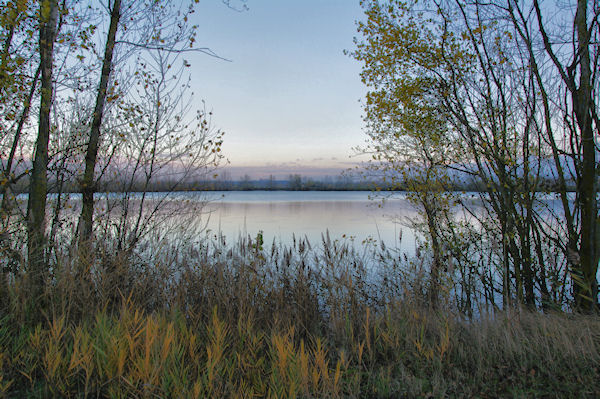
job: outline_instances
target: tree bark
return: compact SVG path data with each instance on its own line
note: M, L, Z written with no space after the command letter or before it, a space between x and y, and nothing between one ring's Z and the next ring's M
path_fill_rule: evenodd
M56 36L58 6L56 0L43 0L41 4L40 17L40 31L39 46L41 74L41 95L38 134L29 191L27 214L28 248L28 256L30 281L32 285L32 294L36 299L41 293L46 275L45 252L45 217L47 186L48 147L50 131L50 110L53 98L53 85L52 78L54 41Z
M81 182L82 204L82 210L79 225L79 243L86 245L91 244L93 226L94 194L96 190L96 185L94 173L96 164L100 137L100 131L107 94L107 89L113 64L113 54L119 22L121 14L121 0L115 0L111 12L111 16L110 25L107 37L99 87L98 89L93 118L90 131L90 135L85 158L85 170L83 178Z
M427 294L430 306L434 309L438 307L440 284L440 273L443 266L442 251L439 234L439 219L436 215L437 210L437 206L434 199L426 198L431 194L427 193L423 193L425 197L423 203L424 208L431 240L433 258L433 262L430 273L430 280Z
M589 34L587 24L587 0L578 0L575 18L575 26L578 46L577 55L579 59L579 87L572 94L576 117L581 136L583 155L581 177L579 184L579 200L581 208L581 238L579 262L581 282L575 281L574 290L577 307L584 311L593 311L597 303L598 289L596 278L598 265L596 261L596 221L597 215L596 192L596 171L595 142L592 124L592 110L594 106L591 94L591 77L589 43Z
M544 26L539 2L534 0L534 5L545 48L556 67L566 85L571 97L582 147L581 156L581 162L577 187L577 205L579 209L579 246L578 251L575 243L570 243L568 251L576 310L587 312L593 311L597 306L598 288L596 278L598 266L597 260L596 227L597 214L596 191L596 172L595 141L592 123L595 107L592 97L591 83L590 38L587 23L587 0L578 0L574 23L575 46L577 50L573 57L573 63L564 69L553 50ZM579 84L575 81L578 74Z

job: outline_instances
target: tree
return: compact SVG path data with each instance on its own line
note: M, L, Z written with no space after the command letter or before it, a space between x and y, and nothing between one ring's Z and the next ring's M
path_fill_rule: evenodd
M121 16L121 0L114 0L114 2L109 1L107 5L110 15L110 22L107 35L100 79L89 136L85 159L85 171L81 182L82 202L82 207L79 234L79 240L83 243L89 243L92 235L95 185L95 170L98 152L103 113L107 95L109 82L113 65L113 54L115 46L117 33Z
M164 138L162 129L167 117L176 117L180 121L183 115L175 115L161 103L168 98L171 102L169 106L177 107L181 99L174 96L172 87L167 87L171 81L169 74L174 73L173 66L179 55L191 51L200 51L214 56L209 49L194 49L196 27L188 24L188 17L193 11L193 3L186 9L181 10L178 4L169 0L158 2L128 2L122 4L120 0L107 2L105 9L110 13L110 25L107 35L100 79L85 158L85 171L81 181L81 191L83 195L82 209L80 221L80 242L89 242L92 237L93 224L94 196L100 176L97 176L97 157L103 132L101 128L104 109L107 103L112 103L123 109L128 95L124 83L132 79L147 89L151 85L153 92L147 94L157 105L144 108L155 119L145 132L154 133L154 136L141 135L149 140L143 143L151 145L151 151L157 151L157 138ZM110 88L111 71L117 65L113 60L113 53L119 45L128 56L122 57L120 64L124 66L131 62L131 55L145 53L152 59L148 62L141 61L143 56L133 65L140 69L133 72L133 76L121 75L119 79L114 79ZM163 165L164 160L158 161L158 153L153 153L151 165ZM140 159L132 161L136 164L133 175L140 164ZM143 98L138 96L137 101L143 103L147 101ZM134 110L136 105L129 103L130 111ZM128 118L137 112L126 112ZM189 67L188 61L183 60L184 67ZM140 157L148 149L142 147ZM132 128L138 122L130 120ZM155 176L148 176L147 183ZM203 153L202 146L197 153ZM137 115L143 119L147 115ZM147 69L155 68L154 72ZM125 17L120 16L125 11ZM121 37L117 37L122 30ZM183 74L183 69L178 72Z
M4 29L3 35L4 39L0 57L0 97L2 101L2 120L8 122L2 126L1 141L7 140L6 149L10 148L8 156L3 148L2 154L6 162L2 163L3 173L3 179L1 187L2 198L2 212L8 217L10 213L8 209L9 199L5 194L10 192L10 186L15 183L26 174L14 175L13 168L18 147L36 90L41 69L38 65L33 76L29 76L28 68L39 60L35 59L35 50L29 43L35 42L32 26L35 19L31 17L33 5L28 1L17 1L2 5L2 13L0 19L0 26ZM30 64L27 59L34 59Z
M12 266L4 270L15 270L22 259L23 239L15 239L23 237L22 223L25 218L20 208L15 206L16 198L13 192L15 185L22 182L28 175L23 156L19 152L22 147L22 140L28 119L32 103L37 92L40 70L35 34L40 20L34 16L36 9L34 2L20 0L1 5L0 18L0 35L2 42L0 61L0 154L4 162L0 162L0 194L2 198L0 208L0 249L11 261Z
M589 134L597 100L589 91L576 89L583 99L560 103L548 100L548 87L559 87L555 94L572 92L562 73L540 68L550 61L540 50L545 51L550 59L557 58L550 50L538 3L522 4L511 1L490 3L449 1L428 3L417 1L393 1L362 1L368 19L358 25L365 41L358 41L354 57L364 63L362 79L371 89L367 96L366 118L370 128L384 126L375 138L375 153L393 156L388 147L377 145L392 142L400 148L399 153L420 154L406 142L406 137L413 139L421 134L431 134L421 125L413 125L398 132L390 121L400 125L416 115L422 115L422 120L441 118L445 127L446 142L455 143L446 167L475 177L486 185L486 193L481 198L488 216L478 222L486 231L492 249L499 236L499 252L489 259L492 264L499 260L502 299L506 305L514 298L533 307L539 300L544 306L552 295L549 291L547 261L543 244L546 239L557 243L570 267L577 307L589 308L597 300L594 261L589 262L596 238L592 226L596 220L595 197L592 156L582 143L593 147L594 138ZM590 23L577 24L589 14L579 2L574 22L576 42L571 53L562 46L560 56L570 60L570 72L587 82L585 68L597 60L597 47L590 45L589 36L598 30L597 9ZM564 214L559 216L550 210L542 211L545 203L538 193L544 166L553 161L552 171L558 178ZM565 156L572 157L577 181L577 198L574 210L567 194L568 169L565 165ZM569 118L571 104L589 104L581 117ZM557 223L553 226L545 221L542 212L548 212ZM559 133L567 138L566 142L556 144ZM584 124L569 123L572 119L588 121ZM588 58L585 49L594 49L594 55ZM567 143L576 143L568 153ZM567 229L564 233L561 220L566 221ZM580 66L582 73L573 72Z
M122 99L105 123L106 131L101 149L101 162L97 166L102 172L96 178L100 186L109 187L119 192L105 195L106 212L98 218L98 226L103 233L104 243L116 237L116 250L130 254L143 236L160 227L161 223L170 217L181 218L184 214L198 211L187 201L171 201L168 207L164 207L176 189L187 183L204 180L213 174L222 157L223 132L212 127L212 113L204 109L192 109L192 95L188 93L190 77L185 74L189 64L181 58L181 53L168 48L152 49L145 53L146 57L138 59L133 87ZM147 194L160 184L161 190L149 199Z
M366 119L368 127L367 133L370 139L370 146L364 150L372 154L372 162L367 165L367 173L380 177L389 190L405 190L410 201L417 205L425 222L423 230L419 221L413 221L412 228L423 231L431 243L432 261L427 292L427 298L431 306L436 307L440 288L440 274L447 266L444 260L444 248L448 246L443 242L442 225L447 218L453 194L446 192L449 181L446 168L448 164L450 147L441 110L435 110L434 104L408 102L396 107L387 107L385 114L369 113Z
M12 206L11 190L20 179L29 185L27 215L12 218L15 233L23 229L27 233L28 273L37 298L49 270L56 270L52 262L70 253L65 237L76 237L77 231L68 231L72 217L68 192L79 188L84 197L79 221L80 243L88 246L97 221L94 217L94 194L109 181L108 174L120 168L121 176L134 169L130 182L141 183L136 188L146 192L159 180L170 190L194 176L203 176L213 170L221 158L222 133L211 126L211 113L204 110L192 113L189 103L189 63L181 56L192 50L214 55L209 49L195 48L195 27L188 21L196 2L110 0L90 2L44 0L40 2L20 0L1 3L0 22L0 143L3 160L1 164L3 227L20 209ZM135 212L126 211L127 224L118 238L125 250L130 251L149 229L165 199L158 200L148 212L141 210L146 200L145 193ZM49 203L53 206L50 227L46 224L47 195L52 190L59 195ZM29 122L29 112L39 111L39 117ZM36 34L40 36L37 44L28 39ZM6 228L0 236L3 242L7 236Z
M288 186L290 190L294 191L298 191L303 189L302 180L302 176L298 174L290 174L288 180Z
M56 0L43 0L40 6L40 24L39 43L41 78L41 95L38 134L30 184L27 212L29 274L36 294L40 291L44 281L46 264L45 259L45 232L46 224L45 219L47 186L48 144L50 136L50 110L53 99L53 84L52 77L54 49L54 43L57 31L58 5Z
M89 243L92 237L94 202L94 194L97 190L96 166L102 131L102 119L104 114L106 103L115 102L122 94L115 79L109 89L112 77L111 73L116 64L113 60L116 45L131 47L129 56L144 49L149 50L160 48L166 49L172 46L171 40L184 43L185 47L190 39L193 44L193 33L187 32L187 13L180 17L171 9L173 6L170 1L156 2L131 2L124 4L119 0L114 0L102 5L110 16L110 21L106 39L104 43L104 53L94 109L91 121L85 159L85 170L81 179L82 209L79 226L79 240L83 243ZM124 57L120 65L126 65L128 57ZM124 23L120 22L124 10L126 13ZM122 29L124 32L117 41L117 35ZM179 31L183 31L188 36L184 37Z
M599 133L600 125L598 114L598 64L600 57L598 42L600 38L600 28L599 23L600 7L596 1L591 4L595 7L589 9L587 0L577 0L573 23L573 30L571 38L572 50L565 53L562 49L558 53L548 34L548 25L545 20L538 0L534 0L533 4L541 38L546 52L552 61L570 96L570 104L565 104L565 113L572 112L575 116L570 124L571 139L580 142L577 149L577 207L579 211L580 238L578 251L573 250L575 245L571 243L571 264L575 281L575 296L578 308L591 312L598 304L598 285L596 279L599 257L598 223L596 155L597 147L596 141Z
M250 176L246 174L240 178L239 184L238 186L240 190L244 190L245 191L254 189L253 188L253 183Z

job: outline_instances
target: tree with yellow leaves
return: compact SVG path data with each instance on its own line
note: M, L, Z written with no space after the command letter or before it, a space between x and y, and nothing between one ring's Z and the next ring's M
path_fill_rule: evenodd
M559 46L557 38L565 32L547 25L547 16L537 2L518 3L511 0L493 3L449 1L379 1L363 0L366 19L357 26L362 39L357 39L354 57L363 63L362 80L370 88L365 106L366 118L376 157L384 157L386 162L374 166L388 165L408 154L423 161L428 158L406 143L422 136L432 137L424 154L431 154L440 147L428 121L439 120L442 142L451 144L445 164L446 169L458 169L473 176L486 187L481 199L486 217L479 220L488 246L497 254L488 258L489 270L480 270L481 276L496 273L491 282L501 280L501 286L492 290L501 293L505 306L513 302L546 306L565 300L564 278L570 277L575 308L591 310L597 302L596 196L594 143L598 134L596 71L589 68L598 63L598 4L586 9L584 0L556 12L572 22L571 47ZM540 193L549 173L557 180L556 192L562 207L561 216L548 207ZM556 267L548 268L552 252L549 247L558 249L562 255ZM568 193L570 180L576 184L576 198L573 203ZM482 247L478 257L491 252ZM425 191L435 191L434 187L425 185Z

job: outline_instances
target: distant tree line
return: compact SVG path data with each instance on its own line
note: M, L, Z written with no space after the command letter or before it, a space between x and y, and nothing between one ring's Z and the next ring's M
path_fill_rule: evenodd
M133 192L142 192L227 191L250 191L254 190L269 191L410 191L415 189L410 181L399 181L390 182L382 177L378 179L372 174L368 180L358 178L356 172L345 175L316 177L303 176L299 174L290 174L287 179L277 178L272 175L267 178L254 179L247 175L235 180L223 172L207 178L206 173L193 173L189 171L183 179L174 172L175 177L170 177L166 174L154 179L149 184L145 179L137 178L132 179L126 175L98 181L97 188L98 193ZM458 179L450 179L444 183L443 190L448 191L483 192L487 190L486 183L476 178ZM48 181L48 193L77 193L80 189L79 183L75 181L61 181L50 177ZM539 192L554 193L558 191L560 184L553 178L540 178L535 189ZM11 186L11 191L16 194L29 192L29 178L26 174ZM576 192L575 182L569 182L566 187L568 192ZM415 166L413 170L418 170L419 166Z

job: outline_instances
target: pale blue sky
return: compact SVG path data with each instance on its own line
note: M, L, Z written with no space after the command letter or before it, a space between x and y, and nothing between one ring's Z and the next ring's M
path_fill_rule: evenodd
M218 0L201 0L193 19L199 26L197 42L200 47L206 46L232 63L197 54L191 59L193 87L196 100L204 99L209 109L214 111L213 123L226 132L223 150L233 166L269 167L260 170L291 168L318 167L342 169L354 161L352 148L363 143L361 99L366 92L359 79L360 65L343 53L344 49L352 50L356 30L355 21L363 17L358 0L247 0L248 10L239 12L229 9Z

